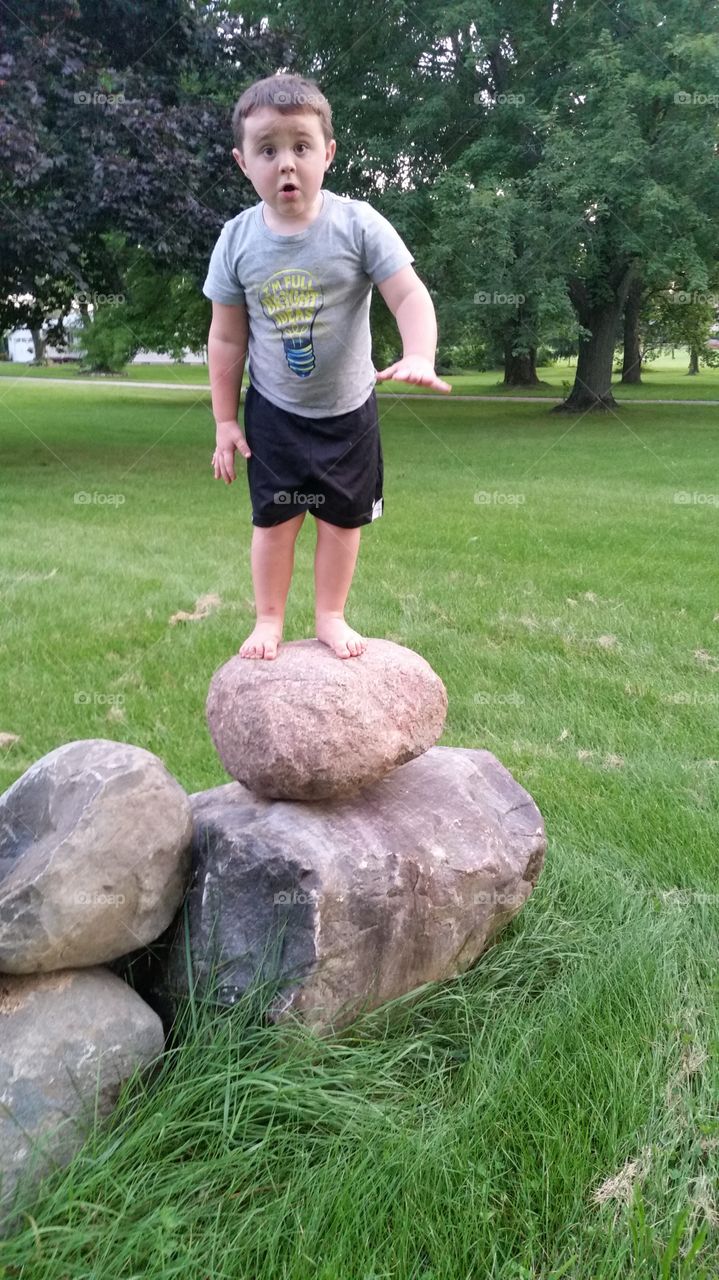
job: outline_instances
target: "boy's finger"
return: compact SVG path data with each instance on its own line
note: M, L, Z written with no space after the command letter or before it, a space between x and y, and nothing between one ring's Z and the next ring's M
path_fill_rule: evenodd
M234 478L232 471L232 465L233 451L227 450L219 453L219 460L221 476L228 485Z
M451 391L451 386L447 383L435 376L426 376L421 379L421 384L438 390L447 392Z

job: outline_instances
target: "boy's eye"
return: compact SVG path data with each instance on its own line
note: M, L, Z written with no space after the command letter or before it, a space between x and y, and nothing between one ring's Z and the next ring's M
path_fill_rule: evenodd
M273 154L274 150L274 148L267 146L262 149L262 154L264 155Z
M301 153L307 150L307 144L303 143L296 144L295 149Z

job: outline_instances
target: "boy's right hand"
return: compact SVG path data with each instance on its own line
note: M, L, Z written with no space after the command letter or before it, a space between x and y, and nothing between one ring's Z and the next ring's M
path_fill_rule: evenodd
M223 478L228 485L235 479L234 456L236 449L247 459L252 455L244 435L238 425L236 421L217 422L216 429L216 446L211 465L214 469L215 479Z

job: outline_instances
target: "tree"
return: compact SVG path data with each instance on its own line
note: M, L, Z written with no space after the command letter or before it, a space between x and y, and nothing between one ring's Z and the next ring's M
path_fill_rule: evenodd
M640 277L636 275L627 292L624 314L623 355L621 378L623 384L641 384L642 354L640 342L640 319L643 303L646 296L646 287Z
M433 197L436 207L433 217L434 233L422 259L435 288L440 331L455 334L469 331L503 362L505 386L537 385L536 353L543 336L570 332L572 317L561 277L553 272L551 248L546 239L546 229L523 197L524 182L509 180L499 187L490 174L482 181L480 165L471 165L477 184L459 163L436 183Z
M571 31L575 58L563 74L556 98L553 124L540 165L535 170L537 201L547 192L559 223L568 227L579 216L582 226L567 264L567 288L581 328L576 380L568 400L557 409L575 411L612 406L611 377L613 355L626 300L643 277L670 279L682 271L695 289L706 285L717 257L716 240L711 228L719 190L719 170L716 163L716 111L709 108L712 66L717 50L716 22L719 6L687 0L665 11L655 4L605 3L589 6Z
M684 271L701 288L717 252L711 221L717 198L716 131L710 96L715 55L717 3L681 0L668 11L648 0L558 0L549 6L504 0L442 6L393 4L372 30L351 4L342 17L312 1L283 0L260 10L285 36L295 68L315 73L338 108L338 120L359 121L363 164L343 171L348 180L372 179L375 200L395 221L427 268L444 326L466 327L475 295L491 296L493 303L474 307L476 327L502 344L507 382L532 381L542 322L561 330L561 294L571 303L579 345L577 376L566 409L610 406L612 362L627 297L635 280L669 279ZM357 68L344 56L353 41L357 50ZM451 172L457 182L443 190ZM683 102L690 84L692 103ZM450 257L462 265L453 272Z
M114 261L107 237L117 231L138 254L149 254L166 275L191 273L199 290L211 248L223 220L236 213L242 199L231 161L230 110L237 69L224 62L222 36L188 0L162 0L150 7L128 0L66 0L60 24L56 5L29 0L20 19L11 8L4 9L4 47L0 68L4 91L0 111L0 298L0 323L5 327L26 323L37 332L49 316L60 336L62 320L79 294L89 298L127 292L119 270L128 260Z
M679 346L689 348L690 361L687 373L691 376L699 373L700 363L712 367L719 366L719 352L708 347L708 340L719 313L719 276L716 276L713 292L692 292L682 287L682 282L673 282L670 287L654 293L647 301L643 311L640 326L645 345L656 351L669 350Z
M718 259L714 224L719 180L713 86L719 1L677 0L665 8L651 0L460 0L437 7L428 0L390 0L377 18L356 0L339 9L318 0L162 0L150 7L133 0L67 0L64 27L57 31L55 5L29 0L20 21L8 8L6 50L0 69L7 90L0 111L0 200L13 212L0 223L0 321L38 320L71 304L72 294L140 296L128 274L135 258L137 281L150 278L167 295L200 284L221 222L255 199L230 159L230 107L250 79L284 69L316 77L332 102L339 150L327 181L339 193L370 200L393 221L409 244L435 298L444 347L501 353L508 386L535 381L537 350L547 337L578 347L577 376L567 409L611 406L612 355L624 328L627 379L637 370L637 296L676 280L694 292L707 289ZM148 289L144 296L159 344L183 328L177 316L170 333ZM109 252L110 232L120 232L123 251Z

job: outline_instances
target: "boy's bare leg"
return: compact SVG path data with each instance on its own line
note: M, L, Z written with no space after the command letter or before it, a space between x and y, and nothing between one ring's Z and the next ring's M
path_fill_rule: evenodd
M367 647L367 641L344 621L344 610L354 572L360 542L361 528L342 528L316 518L317 538L314 567L315 571L315 605L317 638L332 648L339 657L359 656Z
M306 513L301 514L272 527L253 527L251 563L256 611L256 626L240 648L239 653L241 657L275 659L282 634L285 607L293 570L295 540Z

